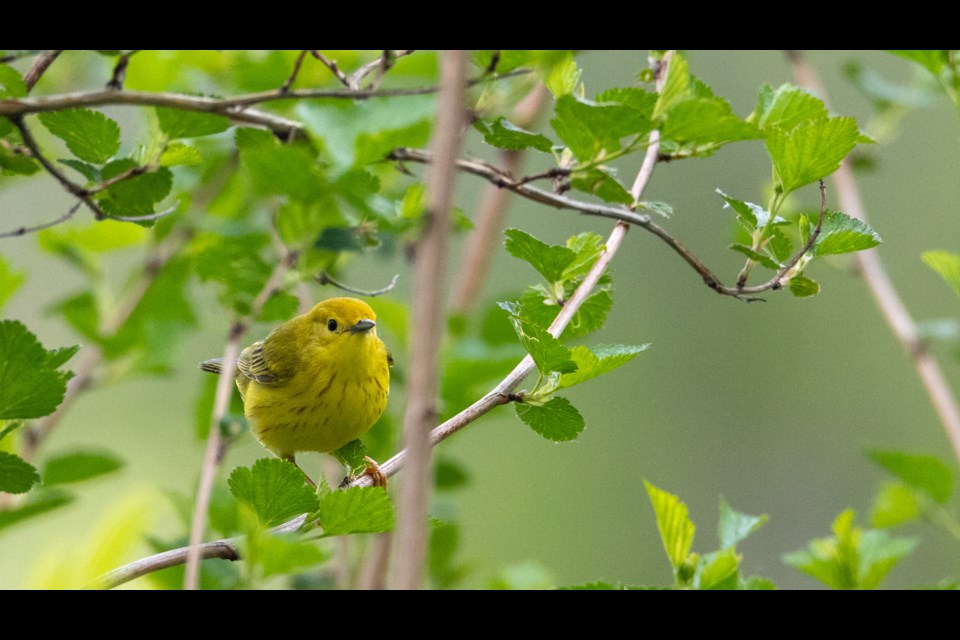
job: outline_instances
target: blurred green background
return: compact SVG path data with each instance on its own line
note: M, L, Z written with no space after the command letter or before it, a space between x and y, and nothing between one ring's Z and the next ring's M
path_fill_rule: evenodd
M696 551L714 550L718 498L722 495L736 510L770 516L768 524L740 546L745 574L763 574L782 587L814 587L819 584L781 563L780 556L828 533L833 518L847 506L857 510L859 523L866 526L872 497L885 474L863 455L874 447L936 454L957 469L948 441L909 360L895 342L849 261L815 265L809 275L822 283L821 295L799 300L784 292L767 294L767 303L746 304L713 294L666 245L640 229L632 229L613 264L616 292L607 327L587 343L652 343L652 347L628 365L567 394L587 420L587 430L573 443L551 444L528 430L507 407L493 412L440 446L439 451L465 464L471 480L464 490L436 497L436 512L453 515L463 525L459 558L472 568L467 586L479 586L503 571L525 570L562 585L600 579L636 584L668 584L672 581L643 484L644 478L686 500L697 527ZM124 471L79 487L80 498L68 508L0 533L0 589L28 586L41 558L76 552L103 512L133 492L146 496L154 516L149 531L172 536L181 531L164 492L194 490L204 445L194 435L194 403L203 381L196 362L221 354L227 321L213 312L211 289L195 291L203 328L181 345L178 371L170 377L123 380L83 395L46 446L46 451L105 444L128 461ZM960 116L943 97L907 116L895 138L868 151L877 164L858 178L871 224L885 240L879 251L893 281L916 319L956 318L960 302L919 257L929 249L960 251ZM744 200L764 202L771 169L761 141L725 146L711 158L659 165L645 197L672 203L675 215L663 224L726 281L732 282L743 260L728 250L734 223L714 189ZM44 308L79 285L72 271L38 251L34 237L0 240L0 251L12 265L29 271L29 281L8 304L4 315L24 321L49 349L78 340ZM743 117L752 110L759 86L793 81L780 52L690 52L690 68ZM908 82L914 71L907 62L882 53L813 52L809 59L824 77L834 112L869 123L871 108L841 71L854 60L895 80ZM934 527L913 526L903 532L921 537L917 551L892 572L886 586L928 585L960 573L958 542ZM0 184L0 215L4 228L57 216L70 200L48 176ZM609 222L513 200L508 222L553 243L586 229L607 235ZM645 52L589 52L578 56L588 97L608 87L631 85L645 62ZM483 299L499 300L536 281L536 273L500 250ZM401 272L395 299L405 300L410 288L410 265L371 258L355 262L347 272L359 286L376 286ZM223 472L264 455L263 449L249 436L230 450ZM457 201L469 215L482 185L474 177L460 176ZM955 345L933 345L955 390L960 388ZM819 197L813 184L801 190L794 205L814 209ZM478 136L469 137L463 155L492 156ZM619 165L623 176L635 173L641 157L631 157ZM450 273L458 267L464 236L450 253ZM137 117L133 110L104 110L128 122ZM270 329L258 326L250 335L250 342ZM317 299L333 292L315 288ZM118 266L135 257L118 255Z

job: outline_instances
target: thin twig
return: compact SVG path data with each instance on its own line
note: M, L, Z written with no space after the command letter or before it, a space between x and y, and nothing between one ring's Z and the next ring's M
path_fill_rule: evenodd
M395 274L388 285L382 288L373 290L364 290L352 287L337 281L330 276L326 271L322 271L315 279L321 285L330 285L347 292L368 297L376 297L389 292L394 288L399 278L399 274Z
M328 58L318 50L311 50L310 52L312 56L326 66L343 85L348 88L351 88L350 80L339 67L335 61Z
M914 320L886 272L876 249L872 249L855 253L859 269L882 316L893 334L912 360L918 375L937 413L956 456L960 461L960 406L936 359L927 351L920 337ZM866 222L867 214L854 175L848 163L845 159L832 177L842 209L848 215ZM796 81L816 92L826 104L828 96L816 70L810 65L800 51L788 52L787 58Z
M290 75L281 87L280 90L285 93L289 91L296 79L308 50L302 50L295 61L293 69Z
M24 74L23 79L27 89L28 93L33 89L39 80L49 67L64 50L50 50L41 52L34 61L30 69Z
M32 233L58 225L72 218L79 209L83 202L78 202L66 212L55 220L45 223L29 227L21 227L11 231L0 233L0 238L17 237Z
M227 411L233 388L235 371L229 364L237 361L241 341L249 327L250 319L257 316L271 296L279 290L285 275L296 262L298 253L290 250L276 266L267 281L252 302L248 319L235 321L230 329L223 356L224 365L218 379L212 416L191 525L184 583L184 590L196 590L199 586L199 564L203 550L202 540L206 527L209 504L216 472L225 454L225 446L220 433L220 424Z
M106 85L107 89L116 90L122 90L125 79L126 72L129 62L131 56L137 52L135 49L128 51L122 51L119 55L110 79Z
M27 57L43 53L43 50L19 50L1 57L0 58L0 64L5 64Z
M443 332L443 278L457 172L453 165L461 144L463 125L466 120L464 97L466 78L466 53L458 50L440 52L440 77L441 89L432 145L437 162L430 166L426 180L427 206L425 230L417 245L413 287L411 353L408 384L408 400L404 418L403 439L410 458L410 467L398 495L395 568L393 586L402 589L418 589L421 584L426 548L427 509L432 473L429 435L431 427L435 422L438 385L439 347Z

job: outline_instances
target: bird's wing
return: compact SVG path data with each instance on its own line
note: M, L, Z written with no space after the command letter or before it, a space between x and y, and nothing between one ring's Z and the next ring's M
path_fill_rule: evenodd
M283 384L292 376L293 370L288 366L282 366L277 358L271 357L271 349L266 339L256 342L242 351L237 364L238 369L242 375L261 384L273 386Z

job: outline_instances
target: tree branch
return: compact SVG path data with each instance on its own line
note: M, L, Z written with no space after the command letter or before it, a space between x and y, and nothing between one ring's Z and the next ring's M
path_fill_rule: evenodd
M335 280L324 270L316 277L316 281L321 285L330 285L347 292L368 297L376 297L389 292L394 288L399 278L399 274L395 274L388 285L379 289L373 290L363 290L346 285Z
M928 353L920 338L915 322L886 272L876 249L858 252L855 256L861 274L881 314L891 331L910 357L921 381L938 415L956 456L960 461L960 407L936 359ZM848 161L844 160L840 167L832 176L843 211L853 217L866 221L867 215L856 181ZM787 57L796 82L815 91L827 104L828 96L816 70L808 63L801 51L789 51Z
M18 237L58 225L72 218L83 203L79 201L64 214L52 221L29 227L24 226L10 231L0 233L0 238L14 237Z
M23 81L27 88L28 93L33 89L39 80L49 67L64 50L50 50L41 52L34 61L32 67L23 75Z
M443 279L446 263L446 251L455 188L456 172L453 163L459 152L466 115L464 100L466 80L466 55L464 51L443 51L440 55L440 74L441 90L432 145L437 162L431 166L426 180L427 210L424 216L425 230L416 248L411 324L413 328L408 386L408 398L404 421L403 438L410 457L410 470L401 486L398 498L396 540L396 561L393 586L403 589L420 588L426 548L427 507L431 481L430 429L435 420L438 385L439 347L444 325Z

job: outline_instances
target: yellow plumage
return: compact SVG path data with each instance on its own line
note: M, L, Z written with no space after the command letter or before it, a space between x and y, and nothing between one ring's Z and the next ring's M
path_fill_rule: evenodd
M386 407L389 390L389 366L392 362L387 346L377 335L374 310L363 301L352 298L332 298L319 303L308 312L281 325L266 338L244 349L236 365L236 382L244 401L244 409L253 433L266 448L283 458L294 461L296 453L303 451L331 452L360 437L378 420ZM200 364L205 371L219 372L221 367L219 359Z

